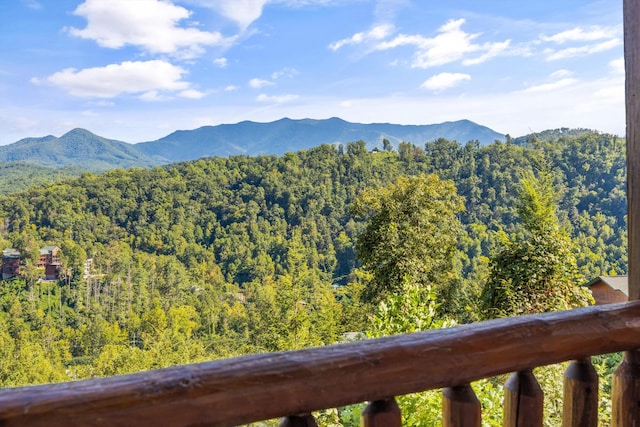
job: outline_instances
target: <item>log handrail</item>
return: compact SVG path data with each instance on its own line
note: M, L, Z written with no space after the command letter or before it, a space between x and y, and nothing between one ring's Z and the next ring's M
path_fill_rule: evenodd
M444 329L295 351L254 355L156 370L122 376L0 390L0 425L67 426L153 424L168 426L204 425L229 426L341 406L366 401L382 400L407 393L463 385L478 379L589 356L640 348L640 302L630 302L551 313L499 319Z

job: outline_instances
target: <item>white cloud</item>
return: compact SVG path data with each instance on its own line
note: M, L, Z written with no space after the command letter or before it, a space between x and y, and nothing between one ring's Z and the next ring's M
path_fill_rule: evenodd
M551 61L581 56L585 56L613 49L622 45L622 26L601 27L595 26L586 28L578 27L557 33L550 36L541 35L537 43L550 43L561 46L563 48L549 47L543 50L546 60Z
M553 92L576 85L579 81L573 77L573 72L566 69L559 69L549 75L547 82L540 84L530 86L519 92L528 94L537 93Z
M252 23L262 15L263 8L270 0L192 0L192 2L213 9L226 18L234 22L243 32Z
M149 102L158 102L163 101L167 99L168 98L160 94L155 90L153 90L151 91L146 92L139 96L139 99Z
M178 93L178 96L189 99L200 99L206 96L207 95L203 92L192 89L188 89Z
M444 72L433 76L421 84L421 88L430 90L435 91L439 91L453 87L465 81L471 80L471 76L467 74L459 73L448 73Z
M283 77L292 78L298 74L298 72L295 68L285 67L279 71L273 72L271 76L272 79L275 80L279 79Z
M475 58L466 59L462 61L462 65L476 65L487 61L499 55L508 49L512 40L506 40L502 42L490 43L483 44L483 50L485 50L485 53Z
M546 58L547 61L551 61L563 59L580 56L585 56L615 48L622 45L622 39L617 38L609 40L600 43L587 45L578 47L574 47L558 50L549 49L545 50Z
M391 40L382 42L377 45L377 49L385 50L403 46L415 46L416 50L411 67L420 68L427 68L442 65L456 61L463 61L463 65L474 65L485 61L498 55L506 49L511 44L509 40L498 42L479 44L473 42L482 34L472 34L462 31L461 27L465 22L464 18L449 21L439 28L435 37L430 38L419 35L399 35ZM468 55L477 52L481 53L480 57L463 59Z
M261 94L255 99L260 102L280 104L288 102L295 100L299 98L299 96L294 94L287 94L283 95L271 96L265 94Z
M335 51L347 45L360 44L369 41L375 41L382 40L392 34L394 30L394 26L387 24L381 24L373 27L367 32L359 32L348 38L343 39L330 44L329 48Z
M224 91L228 92L235 91L239 89L239 87L235 85L229 85L224 88Z
M543 41L552 42L560 44L577 41L593 41L605 39L617 38L620 33L619 27L605 27L593 26L586 30L582 28L578 27L555 34L551 36L546 36L542 35L541 38Z
M223 38L220 33L202 31L195 28L179 28L178 23L191 15L189 10L166 1L154 0L111 0L107 1L99 0L86 0L72 12L87 19L87 25L84 29L68 28L69 33L77 37L94 40L102 47L117 49L127 45L137 46L148 52L156 54L170 54L182 57L189 58L201 55L204 50L203 46L229 44L231 40Z
M573 76L573 72L570 71L565 69L560 69L562 70L558 70L552 73L550 76L553 79L559 79L571 76L572 74Z
M314 5L325 6L340 2L335 0L183 0L187 3L196 4L214 10L219 14L236 24L241 31L245 31L251 24L260 18L266 5L272 3L277 3L282 4L288 7L295 7L316 6Z
M251 88L258 89L267 86L273 85L274 83L270 81L258 78L252 78L248 83Z
M523 91L524 93L545 92L549 92L557 90L566 87L570 86L577 82L577 80L573 78L564 78L557 81L528 87Z
M213 60L214 65L215 65L220 68L226 68L228 65L228 59L224 57L220 57Z
M81 70L69 68L56 73L44 79L33 78L31 82L36 84L47 83L60 87L75 96L84 97L111 98L126 93L148 93L143 95L144 99L158 99L157 92L154 96L153 91L183 91L189 89L189 83L182 80L182 76L187 73L184 69L161 60L151 60L153 61L135 62L127 61L120 64L111 64L104 67L89 68Z

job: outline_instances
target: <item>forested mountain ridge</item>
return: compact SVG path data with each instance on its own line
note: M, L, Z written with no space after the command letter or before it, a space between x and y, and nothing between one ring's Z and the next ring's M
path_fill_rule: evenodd
M514 144L526 146L532 146L532 144L538 144L541 142L552 142L562 138L573 137L578 137L585 134L599 133L598 131L590 129L580 128L558 128L556 129L550 129L539 132L533 132L529 134L511 139Z
M552 171L556 189L560 189L559 216L572 237L579 268L584 280L603 273L626 273L625 141L612 135L587 133L526 146L499 142L485 146L439 139L420 146L401 142L395 150L370 151L364 142L322 146L278 156L210 158L147 169L118 170L99 175L88 173L79 178L0 197L0 243L5 247L16 247L29 257L45 244L59 245L63 251L64 274L62 283L35 282L37 270L26 265L24 278L0 284L0 339L7 343L0 352L9 362L0 369L0 383L6 385L113 374L250 352L279 350L337 342L343 332L362 330L370 308L358 299L367 280L355 255L355 244L364 226L351 212L356 197L366 189L386 186L400 177L434 173L453 182L466 207L458 216L463 228L451 273L459 285L451 297L467 317L487 272L487 262L499 242L500 232L516 233L519 220L515 208L515 190L522 175L544 167ZM86 278L83 274L85 259L93 258L93 270Z
M201 127L197 129L176 131L158 140L133 144L104 138L84 129L73 129L59 138L51 135L39 138L26 138L12 144L0 147L0 162L26 161L48 167L76 166L90 171L101 171L119 168L144 167L198 159L204 157L225 157L231 155L281 155L285 153L315 147L322 144L334 144L360 140L367 141L369 150L377 146L382 149L382 140L386 139L394 146L407 141L422 144L440 137L460 141L476 140L484 144L504 139L504 135L467 120L427 125L401 125L385 123L369 124L351 123L338 118L319 120L308 119L296 120L285 118L273 122L263 123L247 121L234 124Z
M0 146L0 162L28 162L40 166L53 168L76 167L91 171L103 171L117 168L148 167L160 164L160 162L151 159L131 145L124 142L103 138L83 129L73 129L59 138L50 135L42 138L27 138L6 146Z
M315 147L322 144L344 143L361 140L366 141L369 149L376 147L382 148L383 139L387 139L395 147L401 142L412 142L420 145L438 138L443 138L460 141L478 140L484 145L504 139L504 135L467 120L428 125L401 125L385 123L362 124L348 122L335 117L324 120L309 119L295 120L286 118L267 123L246 121L235 124L226 124L214 126L206 126L193 130L180 130L155 141L135 144L136 149L164 162L172 162L190 160L211 156L248 155L281 155L285 153Z

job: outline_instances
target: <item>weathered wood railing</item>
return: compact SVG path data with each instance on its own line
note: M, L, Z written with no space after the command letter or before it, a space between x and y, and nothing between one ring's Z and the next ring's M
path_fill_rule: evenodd
M613 426L640 426L640 358L634 350L640 348L640 301L536 315L500 319L445 329L289 352L261 354L100 379L0 390L0 426L33 426L142 425L173 426L201 425L228 426L292 415L282 421L285 426L314 425L313 417L299 414L366 401L371 402L363 413L363 426L400 426L400 414L393 396L443 387L444 426L480 426L480 406L468 384L474 380L513 372L505 386L505 426L540 426L542 422L542 394L530 371L534 367L576 359L567 371L565 385L565 426L595 426L597 409L597 378L588 360L590 356L628 350L627 357L615 374L613 389Z

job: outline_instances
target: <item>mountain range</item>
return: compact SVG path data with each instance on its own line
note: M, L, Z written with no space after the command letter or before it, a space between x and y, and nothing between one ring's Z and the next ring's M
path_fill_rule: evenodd
M67 167L77 167L85 170L98 171L103 171L116 168L149 167L161 163L150 158L136 149L134 145L101 137L83 129L74 129L58 138L51 135L39 138L25 138L15 143L0 147L0 162L26 162L37 165L56 169Z
M321 120L306 119L298 120L284 118L273 122L265 123L246 121L235 124L226 124L215 126L205 126L194 130L174 132L158 140L136 144L138 150L162 162L171 162L189 160L210 156L248 155L271 154L281 155L285 153L315 147L322 144L344 143L362 140L366 142L369 148L382 147L382 142L386 137L394 147L404 141L420 145L441 137L463 143L476 139L483 145L504 139L504 135L490 129L467 120L427 125L404 125L381 123L367 124L353 123L337 118Z
M332 144L363 140L369 148L382 147L383 138L389 140L394 147L403 141L420 145L441 137L463 143L476 139L483 145L504 139L504 135L486 127L467 120L427 125L369 124L351 123L338 118L319 120L309 119L295 120L284 118L273 122L265 123L246 121L235 124L226 124L202 127L192 130L178 130L158 140L133 144L101 137L83 129L74 129L60 137L48 136L37 138L26 138L12 144L0 147L0 162L27 162L51 168L78 167L85 170L102 171L117 168L146 167L213 156L280 154L311 148L326 143Z

